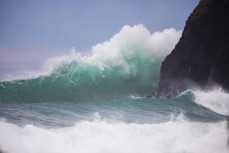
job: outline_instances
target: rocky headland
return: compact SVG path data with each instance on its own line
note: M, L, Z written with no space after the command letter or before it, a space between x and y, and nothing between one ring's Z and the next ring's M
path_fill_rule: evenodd
M181 37L177 45L162 63L160 81L158 87L152 94L150 97L162 97L169 98L175 96L188 89L193 87L206 88L216 85L219 85L226 90L229 90L229 0L201 0L198 5L191 14L186 22L186 24Z

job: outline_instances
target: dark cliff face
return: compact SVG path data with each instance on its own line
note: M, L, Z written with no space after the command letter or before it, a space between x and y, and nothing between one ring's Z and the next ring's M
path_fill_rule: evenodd
M182 36L180 40L170 55L168 55L162 64L160 82L157 90L153 94L153 96L158 97L168 97L175 96L181 92L185 90L194 86L197 86L201 88L205 88L215 83L220 85L227 90L229 90L229 0L201 0L198 6L194 10L187 20Z

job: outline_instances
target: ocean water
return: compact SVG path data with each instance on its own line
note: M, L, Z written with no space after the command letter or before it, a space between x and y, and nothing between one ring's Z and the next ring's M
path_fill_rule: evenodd
M109 40L93 46L88 53L77 52L74 48L69 54L50 59L44 63L43 69L37 72L30 72L4 77L0 83L0 148L2 152L9 153L104 153L208 153L225 153L229 152L228 143L229 94L218 86L203 92L199 89L185 91L180 95L171 99L149 99L145 97L156 88L159 81L161 63L173 48L181 36L181 32L172 28L159 32L151 33L142 25L125 26Z

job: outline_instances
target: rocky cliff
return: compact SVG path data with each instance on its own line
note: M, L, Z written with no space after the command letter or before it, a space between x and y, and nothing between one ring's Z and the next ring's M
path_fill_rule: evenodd
M170 97L175 96L185 90L192 87L197 86L201 88L205 88L215 84L221 85L224 89L229 90L229 0L201 0L198 5L191 14L186 22L185 28L179 41L175 48L172 51L166 58L162 64L161 69L160 83L156 91L153 92L152 96L159 97Z

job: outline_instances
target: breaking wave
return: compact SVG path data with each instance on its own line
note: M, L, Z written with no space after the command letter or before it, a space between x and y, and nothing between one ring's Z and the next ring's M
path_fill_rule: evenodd
M213 89L208 91L204 91L196 90L198 91L193 91L194 95L194 100L196 103L201 105L219 114L226 115L224 116L229 116L229 93L228 93L221 88L217 87Z
M158 82L161 62L165 57L175 46L181 35L181 31L177 31L173 28L165 30L161 32L150 33L143 25L138 25L134 26L124 26L119 33L115 34L110 40L92 47L91 51L86 53L78 52L74 49L67 55L50 59L44 63L44 67L43 71L31 73L29 75L19 78L7 78L0 83L0 102L31 102L42 101L65 100L69 100L102 99L113 96L114 97L134 94L143 95L151 92Z

